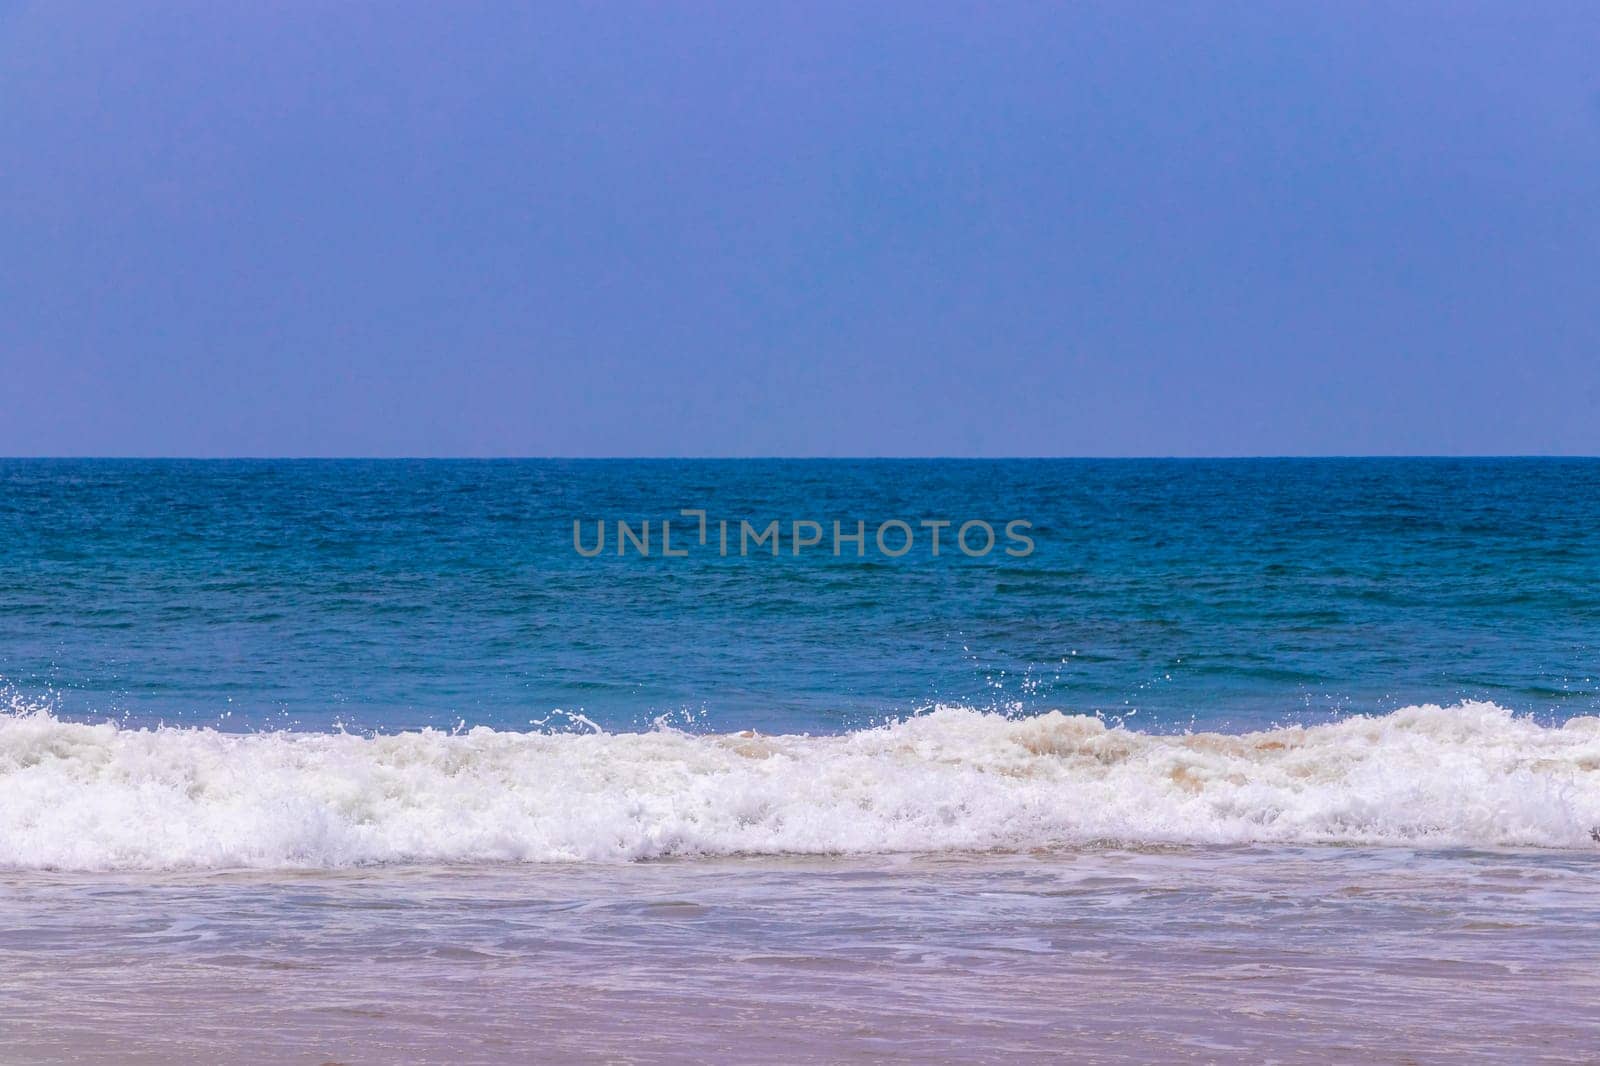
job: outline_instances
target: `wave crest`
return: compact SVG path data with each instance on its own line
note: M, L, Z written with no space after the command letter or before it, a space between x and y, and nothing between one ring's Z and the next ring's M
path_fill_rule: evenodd
M1590 847L1600 819L1600 718L1579 717L1560 727L1543 726L1489 703L1410 707L1386 715L1242 734L1151 735L1060 712L1019 719L948 706L892 725L831 737L648 733L551 736L480 729L454 735L431 730L380 736L286 733L239 735L192 728L133 729L66 722L42 712L0 715L0 865L12 869L177 869L331 867L376 863L625 861L658 857L1018 849L1102 842L1137 844L1255 842Z

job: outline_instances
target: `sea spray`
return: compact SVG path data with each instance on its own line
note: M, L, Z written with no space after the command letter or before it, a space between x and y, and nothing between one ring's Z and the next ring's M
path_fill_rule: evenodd
M1579 717L1553 728L1486 703L1410 707L1385 715L1242 734L1148 735L1062 712L1015 718L949 706L883 727L835 736L695 735L671 730L591 735L504 732L481 727L455 735L434 730L371 736L284 732L242 734L166 726L146 730L64 721L42 711L0 715L0 866L15 869L322 868L374 863L611 862L663 857L1022 849L1113 842L1122 844L1327 843L1591 848L1600 816L1600 718Z

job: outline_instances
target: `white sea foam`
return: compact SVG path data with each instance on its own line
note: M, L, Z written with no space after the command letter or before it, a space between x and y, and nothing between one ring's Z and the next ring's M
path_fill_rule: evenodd
M1243 734L1147 735L1060 713L1021 719L946 707L890 726L833 737L641 734L543 735L476 729L456 735L430 731L380 736L279 733L244 735L175 727L140 730L65 722L40 711L0 715L0 867L98 870L337 866L393 862L616 861L666 856L1013 849L1103 841L1134 843L1327 842L1592 848L1600 816L1600 718L1586 717L1548 728L1487 703L1405 708L1385 716Z

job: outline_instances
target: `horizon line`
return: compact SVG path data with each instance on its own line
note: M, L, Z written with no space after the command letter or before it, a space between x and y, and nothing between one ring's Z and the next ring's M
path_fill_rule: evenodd
M1002 455L990 456L952 455L543 455L377 455L289 454L194 455L166 454L132 455L0 455L0 462L62 461L155 462L584 462L912 462L1119 461L1253 461L1310 460L1365 460L1600 459L1600 454L1554 452L1534 453L1350 453L1204 454Z

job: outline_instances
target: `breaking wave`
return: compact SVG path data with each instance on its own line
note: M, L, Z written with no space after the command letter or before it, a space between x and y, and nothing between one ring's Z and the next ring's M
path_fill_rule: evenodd
M367 736L281 732L243 735L192 728L133 729L63 721L41 710L0 715L0 868L81 870L330 867L380 863L629 861L659 857L1022 849L1104 842L1131 844L1274 842L1592 848L1600 816L1600 717L1578 717L1554 728L1486 703L1466 703L1243 734L1151 735L1057 712L1022 719L948 706L887 726L836 736L693 735L667 730L628 734L556 735L474 730Z

